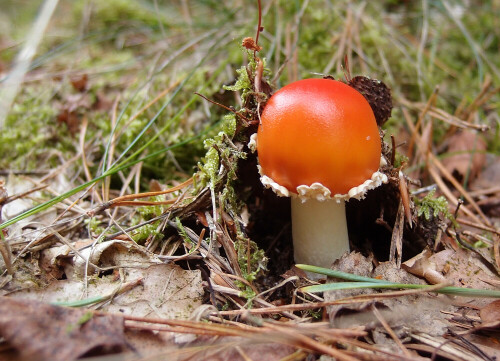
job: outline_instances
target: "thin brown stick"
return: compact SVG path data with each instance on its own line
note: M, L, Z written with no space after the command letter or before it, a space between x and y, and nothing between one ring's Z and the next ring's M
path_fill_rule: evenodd
M174 200L167 200L163 202L142 202L144 204L140 204L137 202L132 202L130 201L139 198L143 198L156 196L171 193L179 190L184 188L189 185L194 181L192 177L184 182L178 185L162 191L140 193L128 195L121 196L113 199L113 200L106 202L91 210L87 214L92 217L92 216L114 206L131 205L147 205L170 204L175 203L176 199ZM147 203L152 203L150 204L145 204Z
M483 224L471 222L465 219L461 218L457 218L456 221L461 224L472 227L478 229L493 233L499 235L500 235L500 230L482 225Z
M262 9L261 0L258 0L258 23L255 40L255 43L258 49L258 44L260 32L262 31ZM256 50L255 52L254 50L254 58L255 56Z
M412 354L406 348L401 341L394 332L375 305L373 304L371 307L373 313L378 320L390 336L406 356L411 358Z
M439 187L452 203L455 207L458 203L458 200L451 192L442 179L437 170L461 193L483 220L485 224L490 225L490 222L470 195L460 184L447 169L446 169L435 155L424 147L421 138L416 132L415 126L412 121L407 109L403 108L403 114L408 125L413 134L415 134L415 139L423 154L431 164L429 164L429 171ZM460 209L465 213L476 220L477 222L481 223L478 217L467 208L462 206Z
M24 198L26 196L37 191L44 189L48 187L48 185L42 184L44 185L37 186L33 188L17 194L15 194L6 198L1 203L0 201L0 205L3 205L9 203L18 199Z
M423 289L407 290L386 292L377 294L366 294L330 301L315 302L299 304L292 304L280 306L248 309L225 311L219 311L213 315L226 316L235 316L247 313L252 314L278 314L287 311L300 311L324 308L328 306L361 303L368 301L412 295L423 293L432 292L450 285L446 284L437 284Z
M111 208L126 206L138 207L143 206L152 206L165 205L169 205L174 203L177 202L177 199L170 199L172 200L158 201L126 201L114 202L108 206Z
M203 95L197 92L193 93L208 101L211 103L216 105L224 109L233 113L245 121L249 124L253 123L253 121L247 118L236 111L235 110L228 107L223 104L222 104L210 99Z

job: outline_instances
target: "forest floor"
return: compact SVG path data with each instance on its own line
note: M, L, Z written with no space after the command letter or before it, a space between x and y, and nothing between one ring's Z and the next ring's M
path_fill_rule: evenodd
M363 2L318 0L290 1L133 0L87 1L6 1L0 14L0 354L2 360L317 360L499 360L500 354L500 3L496 1L395 1ZM290 201L263 187L259 177L258 157L248 146L271 94L298 79L329 76L359 88L376 112L391 114L379 120L384 164L380 169L388 181L362 198L345 203L351 250L326 270L294 264ZM390 90L390 101L374 96L381 88Z

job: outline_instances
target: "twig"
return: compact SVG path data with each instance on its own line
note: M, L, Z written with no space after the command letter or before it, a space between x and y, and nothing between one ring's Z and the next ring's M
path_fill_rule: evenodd
M372 301L396 297L401 297L423 293L432 292L447 286L448 285L438 284L429 287L425 289L406 290L400 291L394 291L375 294L364 294L336 300L330 301L315 302L300 304L291 304L287 305L261 308L248 309L240 310L220 311L217 314L221 316L235 316L244 314L246 312L252 314L278 314L287 311L300 311L324 308L329 306L362 303L364 303L368 300Z
M378 320L382 325L387 332L394 341L405 355L410 358L413 356L403 344L391 328L380 312L373 303L371 307L373 313Z
M1 200L0 205L3 205L9 203L18 199L24 198L26 196L37 191L44 189L48 187L48 185L42 184L42 185L34 187L34 188L27 190L21 193L15 194L6 198L2 202Z
M189 178L188 180L178 185L162 191L140 193L128 195L121 196L107 202L106 202L87 212L88 216L92 217L98 214L107 209L115 206L130 205L152 205L167 204L171 204L175 202L175 200L168 200L160 202L133 202L134 199L139 198L144 198L156 196L171 193L179 190L193 183L193 178Z
M251 124L256 123L242 115L238 112L233 109L215 101L210 99L203 95L197 92L195 92L193 93L208 101L230 112L231 112L242 119L248 124Z
M462 224L468 226L478 229L493 233L499 235L500 235L500 230L498 229L493 228L485 226L483 224L471 222L465 219L461 218L456 218L456 220L457 222Z

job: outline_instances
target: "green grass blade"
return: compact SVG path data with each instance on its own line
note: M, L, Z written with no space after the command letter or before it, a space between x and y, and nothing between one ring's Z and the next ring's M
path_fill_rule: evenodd
M131 161L125 164L118 165L105 173L73 189L50 200L34 207L9 220L6 221L0 225L0 230L4 229L9 226L21 220L45 210L54 205L87 188L91 186L95 183L122 170L126 169L138 163L157 156L165 152L189 143L201 137L219 124L217 121L213 126L209 127L202 132L190 138L150 154L142 158Z
M150 121L146 125L134 139L118 157L115 161L114 165L122 158L133 148L146 132L155 122L160 116L166 108L174 99L183 88L185 85L193 76L202 64L208 59L218 47L214 46L210 50L193 68L193 69L176 89L169 99L164 103L160 109ZM170 118L163 127L150 138L146 143L120 163L118 164L123 164L128 162L132 159L140 154L162 134L171 127L198 98L197 96L193 96L174 117ZM227 62L222 62L221 64L208 80L204 84L200 91L202 91L217 77L227 64ZM103 169L105 169L107 161L107 147L103 164ZM217 42L216 46L221 42L224 37L222 36Z
M326 275L332 277L346 280L351 281L360 282L383 283L387 283L388 281L381 280L373 278L365 277L357 275L339 271L334 270L315 266L302 264L296 264L296 267L305 271Z
M409 284L397 283L378 279L360 276L344 272L308 265L298 264L296 267L303 270L326 275L333 277L347 280L352 282L340 282L309 286L301 288L301 291L306 292L314 293L339 290L368 288L379 289L426 289L435 287L431 285ZM469 288L455 287L444 287L437 290L432 290L432 292L468 297L483 297L500 298L500 290L486 290Z
M110 298L108 297L110 296L95 296L97 297L93 297L81 300L76 301L58 302L53 302L50 304L56 306L75 307L83 307L87 306L104 301Z
M314 293L339 290L371 288L376 289L420 289L424 290L435 286L430 285L410 284L405 284L389 282L382 283L376 282L340 282L336 283L328 283L326 284L309 286L301 288L301 291L306 292ZM440 289L429 291L433 292L458 296L471 297L479 297L500 298L500 290L486 290L469 288L455 287L444 287Z

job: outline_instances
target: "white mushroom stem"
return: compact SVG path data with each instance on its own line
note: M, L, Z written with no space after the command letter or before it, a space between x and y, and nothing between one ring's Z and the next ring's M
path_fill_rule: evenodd
M333 262L345 253L350 251L345 211L345 201L341 199L328 199L320 201L315 199L308 199L304 201L296 197L292 197L291 202L292 226L292 231L294 250L294 258L296 263L313 265L326 268L330 268Z
M299 264L308 264L326 268L330 268L333 262L345 253L350 251L345 211L345 201L351 199L363 199L367 191L375 188L388 181L387 175L376 170L370 178L360 185L352 188L345 194L336 194L332 196L330 190L319 183L297 186L297 193L292 193L286 188L280 185L266 175L261 175L261 181L264 186L273 190L277 195L286 197L291 196L292 221L292 231L295 262ZM309 277L315 279L324 277L320 275L308 274Z

